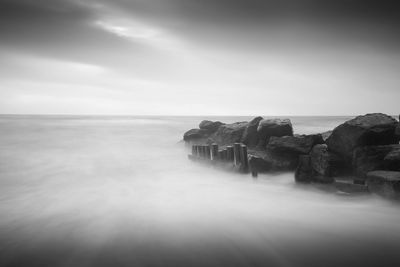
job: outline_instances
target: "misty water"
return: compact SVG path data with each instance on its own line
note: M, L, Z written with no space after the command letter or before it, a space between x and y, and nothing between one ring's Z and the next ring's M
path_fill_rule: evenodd
M308 186L294 184L293 173L264 174L253 180L250 175L230 173L191 162L187 158L188 150L181 141L184 131L197 126L204 117L114 117L62 116L0 116L0 266L336 266L400 266L400 205L374 196L359 195L351 196L327 192ZM292 117L295 133L314 133L329 130L348 118L342 117ZM214 118L228 122L249 120L244 117Z

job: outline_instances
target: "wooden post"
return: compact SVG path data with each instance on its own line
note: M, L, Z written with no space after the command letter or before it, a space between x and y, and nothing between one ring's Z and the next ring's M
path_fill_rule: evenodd
M202 145L202 158L205 159L206 159L206 154L207 156L206 149L206 145Z
M253 170L251 172L253 178L257 178L258 176L258 175L257 171Z
M248 170L248 159L247 146L245 145L241 145L240 155L241 165L241 170L245 172L249 171Z
M221 150L220 149L218 153L219 155L219 159L222 161L227 161L227 150L225 149Z
M225 149L221 151L221 159L224 161L228 160L227 159L227 149Z
M195 156L196 156L196 145L192 145L192 155Z
M234 160L234 150L232 146L228 146L226 147L227 153L226 160L229 162L233 162Z
M219 153L218 148L218 144L214 144L216 143L212 144L211 148L212 154L212 160L214 161L218 160L219 156L218 153L219 155L218 151Z
M206 150L204 146L205 145L201 145L199 146L200 150L200 158L204 159L206 155L205 150Z
M199 158L200 156L200 147L201 146L197 145L195 147L195 156Z
M241 144L239 143L234 143L234 163L236 166L240 165L241 161L240 158Z
M206 157L204 158L208 159L211 159L211 150L209 145L206 145L205 148Z
M221 162L222 161L224 160L222 150L219 150L218 153L218 158Z

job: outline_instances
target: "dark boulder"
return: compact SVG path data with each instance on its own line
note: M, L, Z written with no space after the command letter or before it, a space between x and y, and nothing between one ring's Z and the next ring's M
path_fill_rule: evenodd
M206 130L198 129L192 129L184 133L183 139L187 142L192 141L197 141L202 139L206 139L209 135L207 131Z
M307 183L312 182L319 183L323 183L325 184L334 182L334 178L325 176L316 173L312 166L311 161L311 157L308 155L300 155L298 159L298 164L295 173L295 181L298 182Z
M273 170L280 171L294 171L296 168L298 164L298 156L294 157L284 156L267 152L266 151L267 157L265 158L268 158L271 163L272 167Z
M259 172L266 172L271 170L272 165L270 161L263 158L264 157L253 155L249 155L249 159L248 159L250 171L258 173Z
M327 140L331 135L333 131L334 130L329 130L331 131L328 131L321 133L322 138L324 141L325 143Z
M267 145L266 148L267 153L273 162L273 165L280 169L294 170L298 164L298 159L300 155L308 154L311 150L314 145L317 144L323 143L322 137L318 134L319 135L305 135L287 136L279 137L271 136Z
M400 145L394 145L388 154L385 156L384 161L385 167L386 165L389 170L395 170L400 169Z
M378 170L390 170L395 171L400 170L400 155L399 157L400 149L400 145L399 144L395 145L373 146L358 147L354 152L352 165L356 176L363 179L365 178L367 173L371 171Z
M212 133L216 131L223 123L219 121L215 121L215 122L207 120L203 120L199 125L199 128L203 130L205 130L210 133Z
M215 142L220 145L226 145L233 144L237 142L241 142L243 134L248 124L248 122L235 122L237 123L227 124L221 125L218 129L211 137L214 141Z
M250 121L246 127L242 137L242 143L246 144L247 146L251 148L256 146L258 144L259 140L257 129L260 121L264 119L261 117L257 117Z
M378 170L376 171L372 171L367 174L367 179L366 183L369 191L376 194L389 198L396 199L400 198L400 172L390 171L386 171Z
M351 177L347 177L347 179L341 179L343 180L337 179L336 178L333 184L339 193L352 194L350 195L359 194L367 194L370 192L369 191L366 185L356 184L355 184L351 181Z
M395 134L397 138L397 142L398 140L400 143L400 121L397 125L396 129L395 130Z
M384 145L396 143L395 129L398 122L393 118L387 115L379 113L374 113L361 116L359 116L340 125L334 129L331 135L327 140L327 143L329 150L338 154L348 161L351 162L354 149L361 146L376 145Z
M298 182L303 183L307 183L312 182L313 178L312 180L313 173L311 165L311 159L309 155L301 155L300 157L299 155L298 165L295 172L295 181Z
M310 152L314 145L324 143L321 134L316 134L314 135L300 135L290 136L276 137L274 136L270 137L269 141L266 147L267 151L277 154L283 155L297 156L301 154L307 154Z
M268 166L268 169L272 171L284 171L293 170L297 167L298 158L283 157L283 156L273 154L268 152L269 151L262 150L258 150L254 151L255 150L251 151L252 156L257 156L263 160L263 165Z
M319 175L328 177L339 176L343 175L350 172L342 158L332 152L328 151L328 148L326 144L316 144L312 149L310 154L311 160L311 165L314 171Z
M264 147L268 142L271 136L278 136L276 137L285 136L292 136L293 134L293 130L292 125L289 119L264 119L259 122L257 129L257 130L259 141L259 146Z

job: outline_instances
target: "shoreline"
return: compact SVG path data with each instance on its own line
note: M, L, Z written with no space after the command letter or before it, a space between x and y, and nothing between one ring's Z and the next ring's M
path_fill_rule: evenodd
M198 129L192 129L186 132L183 139L187 145L192 145L192 154L189 159L197 161L205 161L214 165L218 162L233 166L232 168L245 173L250 172L255 177L260 173L265 173L277 171L288 171L294 173L294 178L297 183L310 184L335 184L339 190L348 193L368 192L392 199L400 199L400 125L399 121L388 115L380 113L371 113L364 115L358 116L339 125L330 131L324 133L303 135L293 134L294 130L290 119L256 117L250 121L246 121L227 124L217 121L202 120ZM242 157L238 150L232 156L224 156L234 145L245 149L246 156L240 163L235 159Z

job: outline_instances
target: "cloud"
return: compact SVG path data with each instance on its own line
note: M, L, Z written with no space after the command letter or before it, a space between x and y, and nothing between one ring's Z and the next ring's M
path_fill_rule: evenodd
M87 112L109 113L164 114L280 114L334 114L354 113L357 109L350 104L360 100L357 111L369 111L372 99L382 99L379 109L387 109L382 97L393 99L400 97L397 86L400 57L397 9L389 7L390 1L377 2L356 0L350 1L285 0L281 1L262 0L116 0L112 1L98 0L3 0L0 4L0 68L2 72L0 87L2 112L84 112L87 105ZM337 103L341 103L345 108L337 109ZM378 89L384 92L379 96Z

